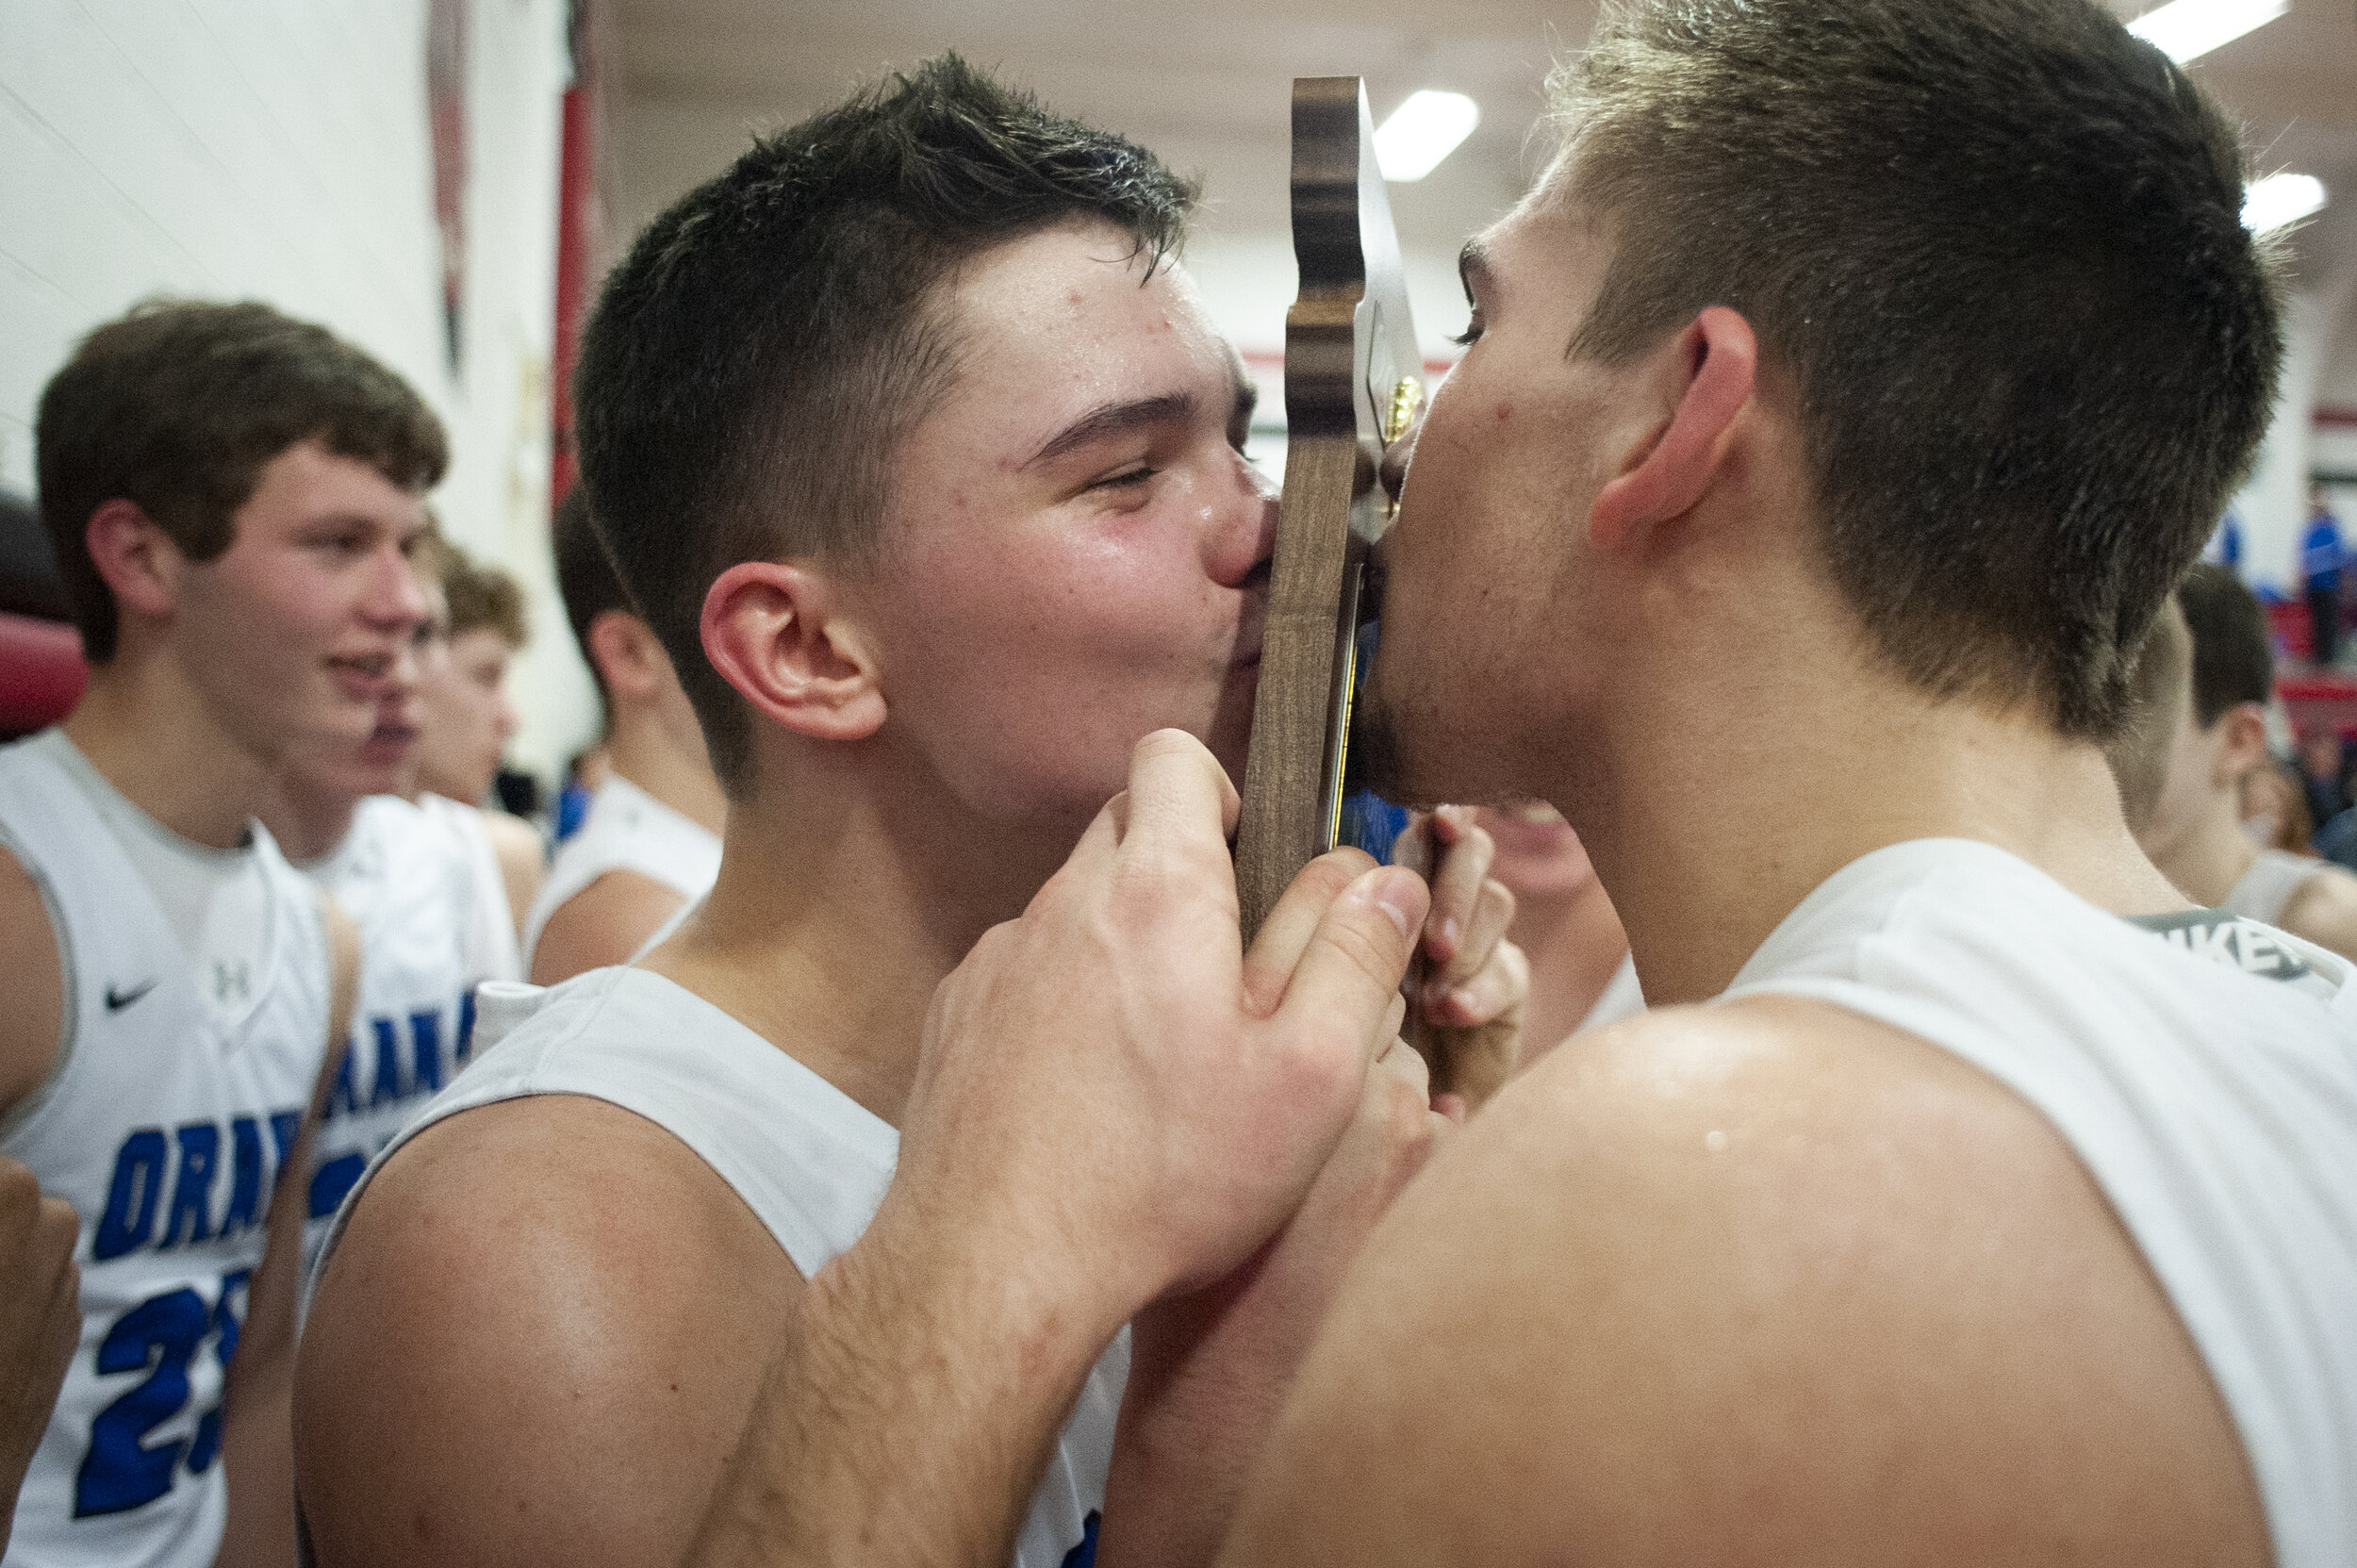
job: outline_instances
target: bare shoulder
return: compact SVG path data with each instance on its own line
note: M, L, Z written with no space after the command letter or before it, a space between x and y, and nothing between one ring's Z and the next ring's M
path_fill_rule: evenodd
M539 834L531 824L503 811L478 810L501 870L513 921L519 929L538 893L545 872L545 852Z
M540 1096L465 1112L420 1133L372 1178L321 1280L301 1344L295 1407L298 1489L321 1562L333 1567L408 1562L616 1564L678 1560L743 1424L799 1279L783 1253L721 1179L667 1131L623 1109L579 1096Z
M2209 1378L2131 1242L2069 1149L2031 1107L1971 1067L1913 1037L1822 1002L1766 999L1706 1009L1668 1010L1572 1041L1510 1086L1438 1155L1375 1232L1295 1388L1228 1561L2004 1561L2264 1562L2267 1543L2253 1483Z
M2321 869L2299 887L2283 910L2279 922L2285 931L2343 956L2357 961L2357 875L2331 863L2322 863Z
M638 871L618 869L605 872L553 911L544 925L533 951L531 982L549 986L595 967L625 963L685 901L676 890Z
M8 1005L0 1010L0 1114L37 1090L57 1065L64 1018L64 973L58 935L37 880L4 848L0 848L0 973L8 974Z

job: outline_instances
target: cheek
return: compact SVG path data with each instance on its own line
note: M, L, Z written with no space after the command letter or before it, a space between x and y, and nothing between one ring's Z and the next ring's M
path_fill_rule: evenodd
M900 572L888 624L885 697L892 718L961 794L995 815L1063 817L1092 812L1125 780L1130 748L1144 733L1170 724L1205 734L1212 722L1234 643L1239 598L1210 582L1190 541L1183 552L1142 519L1100 524L1020 553L946 550Z

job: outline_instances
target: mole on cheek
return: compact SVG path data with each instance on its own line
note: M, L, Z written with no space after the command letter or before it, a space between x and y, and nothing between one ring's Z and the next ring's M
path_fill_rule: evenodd
M1495 418L1498 422L1507 422L1510 417L1510 403L1501 402L1495 407Z

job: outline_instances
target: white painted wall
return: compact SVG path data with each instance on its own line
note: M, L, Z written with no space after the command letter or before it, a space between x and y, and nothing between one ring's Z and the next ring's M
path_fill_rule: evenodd
M258 299L342 333L408 378L449 423L454 463L435 502L450 533L470 550L516 569L533 592L537 637L516 681L526 727L516 752L528 765L548 768L593 724L594 701L572 653L547 569L548 365L552 330L559 105L566 67L563 0L473 0L469 8L469 260L463 374L451 375L444 352L425 84L423 0L0 0L0 485L31 491L33 418L41 388L81 334L151 294Z

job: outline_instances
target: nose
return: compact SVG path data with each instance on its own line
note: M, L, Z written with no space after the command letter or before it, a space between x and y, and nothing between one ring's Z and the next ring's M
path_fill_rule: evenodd
M1260 571L1272 558L1280 507L1278 487L1266 473L1239 454L1236 459L1239 487L1233 501L1223 505L1221 522L1209 541L1211 576L1224 586L1238 586Z
M429 619L430 607L424 587L408 558L394 545L387 545L373 584L371 596L367 609L370 619L404 636Z
M503 687L494 697L494 723L497 735L503 749L520 728L519 717L512 701Z

